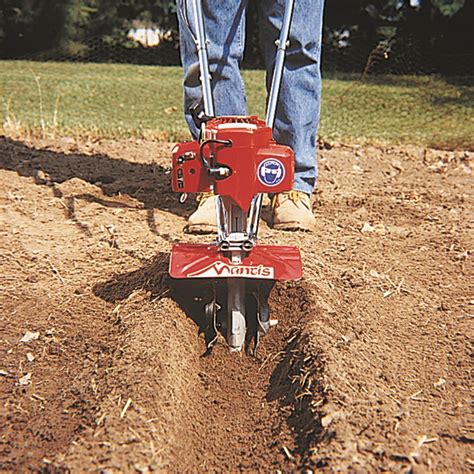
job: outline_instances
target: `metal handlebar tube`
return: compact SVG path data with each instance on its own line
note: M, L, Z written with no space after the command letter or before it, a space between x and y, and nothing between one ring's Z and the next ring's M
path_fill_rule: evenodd
M217 242L219 243L225 240L229 234L227 209L225 207L221 196L216 196L216 213L217 221L218 235Z
M195 42L199 60L200 70L200 78L202 89L204 108L204 112L206 116L211 117L215 116L211 84L211 79L209 67L207 43L205 33L203 15L201 0L192 0L194 17L196 28L196 35Z
M261 193L254 197L251 206L249 216L248 227L247 232L250 240L255 242L257 240L257 236L262 205L263 195Z
M275 117L278 100L282 77L285 57L288 44L288 40L291 23L294 7L294 0L287 0L279 38L276 42L277 49L271 87L270 91L266 116L266 125L273 129L275 120Z

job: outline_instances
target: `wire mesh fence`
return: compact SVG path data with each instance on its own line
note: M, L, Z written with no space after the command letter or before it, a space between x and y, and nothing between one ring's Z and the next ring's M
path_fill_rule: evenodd
M112 138L137 137L173 141L189 137L182 113L181 70L177 45L161 36L158 46L136 41L132 46L112 46L98 38L32 55L0 61L0 101L3 131L8 134L74 135ZM336 44L326 41L323 53L323 94L320 136L327 141L333 140L378 143L414 143L426 146L473 149L474 145L474 89L471 63L462 54L449 56L455 75L439 75L433 66L435 61L421 45L409 42L403 45L381 40L366 48L344 48L344 35ZM249 112L263 116L265 105L264 71L253 68L260 63L251 52L246 59L243 74L247 92Z

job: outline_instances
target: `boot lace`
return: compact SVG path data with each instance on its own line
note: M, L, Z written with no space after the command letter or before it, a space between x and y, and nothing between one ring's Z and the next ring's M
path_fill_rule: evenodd
M277 199L280 195L280 204L286 200L288 199L290 200L295 204L296 204L304 197L305 193L301 191L295 190L291 190L281 193L277 194L272 197L272 210L273 208L274 210L277 205Z
M198 207L201 207L207 200L208 199L214 196L215 195L211 192L205 192L197 195L196 200L198 204Z

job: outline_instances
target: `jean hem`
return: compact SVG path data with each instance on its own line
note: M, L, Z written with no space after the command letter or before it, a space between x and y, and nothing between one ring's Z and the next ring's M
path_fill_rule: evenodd
M315 188L309 185L295 183L293 187L293 190L303 192L311 196Z

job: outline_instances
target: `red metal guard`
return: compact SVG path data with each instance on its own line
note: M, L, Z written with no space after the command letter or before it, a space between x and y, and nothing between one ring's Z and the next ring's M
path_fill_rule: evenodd
M170 264L170 276L174 278L244 278L278 280L299 280L302 276L302 267L300 253L297 248L288 246L278 246L258 245L243 259L241 264L234 264L220 251L216 245L188 244L175 244L172 250Z

